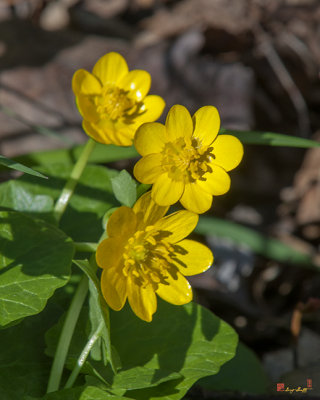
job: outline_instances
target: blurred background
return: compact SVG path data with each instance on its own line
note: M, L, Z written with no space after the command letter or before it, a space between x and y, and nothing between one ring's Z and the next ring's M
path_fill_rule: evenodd
M91 69L99 57L110 51L118 51L127 59L130 69L139 68L149 71L152 77L151 93L159 94L166 100L167 106L162 121L172 104L183 104L192 112L206 104L218 107L224 129L276 132L320 141L320 0L0 0L0 154L12 158L31 152L68 147L83 143L88 139L81 129L81 119L75 107L71 84L72 74L79 68ZM313 395L320 394L320 273L320 178L320 150L246 145L244 158L239 168L231 173L232 187L228 194L214 199L213 207L208 216L216 217L214 230L207 229L204 222L198 231L215 253L215 266L205 274L192 279L197 301L203 304L232 325L238 332L241 340L255 353L262 364L259 377L240 375L239 384L244 392L253 394L263 393L267 387L276 392L276 383L283 382L294 387L307 385L307 379L313 379ZM190 393L190 398L209 398L219 382L205 382ZM109 164L114 168L132 168L132 161ZM2 181L12 175L1 175Z

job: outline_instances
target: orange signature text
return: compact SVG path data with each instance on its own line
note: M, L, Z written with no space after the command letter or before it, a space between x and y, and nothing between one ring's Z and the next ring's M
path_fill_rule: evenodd
M295 392L303 393L307 393L308 390L312 390L312 381L311 379L307 379L307 385L308 386L304 387L299 386L295 388L291 388L283 383L277 383L277 391L280 392L288 392L291 394L293 394Z

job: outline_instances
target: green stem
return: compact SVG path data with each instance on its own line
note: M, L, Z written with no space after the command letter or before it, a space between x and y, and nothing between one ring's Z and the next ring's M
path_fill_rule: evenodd
M74 242L76 252L92 252L90 253L96 252L98 244L97 243L87 242Z
M89 157L93 150L96 142L90 138L84 148L79 158L74 166L70 176L63 189L55 205L54 211L55 217L58 222L63 214L68 204L77 184L79 179L81 176L84 169L87 164Z
M48 384L47 393L49 393L58 390L59 388L63 370L69 347L80 312L86 297L88 290L88 280L86 276L83 276L75 293L66 316L66 318L62 329L57 347L52 366L51 370Z
M72 372L70 376L65 385L65 388L70 388L72 387L86 360L90 352L94 345L101 335L102 331L104 327L104 321L102 321L99 325L96 330L89 339L86 345L82 351Z

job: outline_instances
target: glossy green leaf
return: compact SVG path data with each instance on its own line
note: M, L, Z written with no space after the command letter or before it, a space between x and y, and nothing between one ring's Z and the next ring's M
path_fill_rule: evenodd
M158 309L151 323L147 323L136 317L128 306L119 312L111 312L111 342L118 352L122 363L122 369L114 376L109 366L105 367L102 361L89 359L82 373L93 375L99 379L99 374L115 394L122 390L125 396L135 399L165 399L169 400L181 399L190 387L200 378L218 373L220 367L234 356L237 344L237 335L231 327L206 309L193 303L183 306L174 306L159 300ZM87 339L89 330L87 324L88 318L83 313L76 328L77 335L72 341L68 358L68 365L70 369ZM46 354L53 354L57 335L62 323L61 322L47 333L46 338L48 346Z
M111 181L114 194L117 200L123 205L128 207L132 207L136 201L137 197L137 185L135 181L131 176L126 170L122 170L118 176L114 177Z
M96 348L90 355L83 367L81 372L94 378L102 385L110 390L115 394L124 394L129 389L138 389L153 386L165 381L176 379L181 376L178 373L162 369L156 371L152 368L147 368L143 366L119 372L115 375L110 365L105 366L103 352ZM90 309L84 308L82 311L76 327L77 335L73 336L69 351L66 366L68 369L72 370L80 353L85 345L92 330L93 324L90 320ZM60 332L62 328L64 320L64 315L56 325L51 328L46 334L46 344L47 342L46 354L53 357ZM119 361L114 363L120 367L120 357ZM119 353L115 353L114 358Z
M126 396L136 399L152 400L156 399L169 400L180 399L195 382L202 377L218 373L220 367L234 356L237 344L237 335L232 328L209 311L194 303L183 306L174 306L159 300L158 309L151 323L147 323L137 318L127 305L122 312L111 312L111 337L113 345L117 348L123 365L123 371L131 370L141 366L155 370L155 378L162 370L180 374L181 378L165 382L155 387L138 390L127 391Z
M84 386L68 389L62 390L48 394L41 398L42 399L32 397L32 398L28 396L23 398L23 400L129 400L128 398L121 396L117 396L110 394L103 390L97 387L91 386Z
M307 148L320 147L320 142L294 136L287 135L270 132L248 131L244 131L230 130L222 128L220 130L220 134L230 134L239 138L243 143L250 144L260 145L279 146L288 147Z
M215 235L221 237L225 237L234 242L240 244L245 244L254 252L274 260L281 262L289 263L320 271L320 268L314 264L309 254L303 253L276 239L268 237L254 230L233 222L212 217L200 216L195 232L205 235Z
M17 157L16 160L29 166L40 165L46 165L58 163L67 163L72 164L77 160L83 149L84 145L78 146L69 149L63 149L40 152L35 152ZM134 158L139 156L137 152L133 146L129 147L122 147L114 145L107 145L96 143L95 147L89 158L89 163L105 163Z
M4 326L27 316L39 313L45 306L48 300L53 294L56 289L66 284L69 278L71 265L74 249L73 243L61 230L40 220L36 220L17 212L2 211L0 215L0 291L0 325Z
M111 179L119 174L117 171L98 166L87 166L82 175L65 213L62 218L60 226L66 233L76 241L83 242L92 241L97 241L102 233L101 219L107 210L114 206L119 205L112 192ZM46 167L42 167L42 171L50 178L47 180L40 180L30 176L23 176L13 182L6 182L0 185L0 205L34 215L38 211L40 216L46 218L50 223L53 219L53 211L44 212L43 203L45 198L48 206L50 197L52 203L57 199L72 169L72 165L68 164L57 164ZM36 202L29 200L25 203L24 197L38 201ZM20 197L22 201L17 201Z
M137 367L131 369L125 370L115 375L112 384L112 388L126 391L127 390L134 390L157 386L163 382L174 381L183 379L183 377L180 373L164 369L165 368L158 369L142 367L137 366ZM131 393L128 393L129 398Z
M255 354L255 353L242 343L239 343L235 357L223 366L218 374L213 376L209 376L200 380L197 384L198 385L210 391L217 391L238 392L254 394L263 394L267 393L267 390L270 383L260 361Z
M27 395L37 398L41 398L45 393L51 364L52 360L44 355L44 350L45 346L44 339L44 334L46 330L56 322L57 318L62 310L51 300L45 310L39 314L25 319L18 325L6 329L0 330L0 400L24 400Z
M24 165L0 155L0 165L2 165L9 168L25 173L42 178L46 179L47 177L37 171L34 170Z
M50 219L50 216L53 212L54 203L53 198L47 195L39 194L34 194L21 185L20 180L10 180L4 184L0 185L0 206L9 208L29 214L34 215L38 215L43 218L50 220L50 222L54 222L53 218Z
M93 348L91 352L92 358L96 360L102 360L105 365L106 365L108 361L111 363L113 371L116 372L120 365L120 361L111 346L110 335L109 310L107 305L105 302L100 290L100 286L96 286L94 281L90 280L89 283L90 296L89 303L89 316L91 324L91 329L90 336L95 332L99 325L103 322L104 328L102 331L101 337L98 341Z

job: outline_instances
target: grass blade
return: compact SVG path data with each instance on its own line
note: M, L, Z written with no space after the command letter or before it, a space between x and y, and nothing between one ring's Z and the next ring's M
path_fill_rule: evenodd
M320 142L293 136L281 134L270 132L248 131L244 131L230 130L223 128L220 129L220 134L230 134L235 136L244 143L249 144L262 145L277 146L292 147L305 148L320 147Z
M10 168L32 175L43 178L47 179L47 177L40 173L13 160L12 160L0 155L0 165L3 165L9 168Z
M319 266L315 265L310 255L299 251L284 243L276 239L268 237L252 229L233 222L212 217L200 216L196 232L205 235L210 235L227 238L238 244L245 244L255 253L277 261L293 264L315 270L320 271Z

